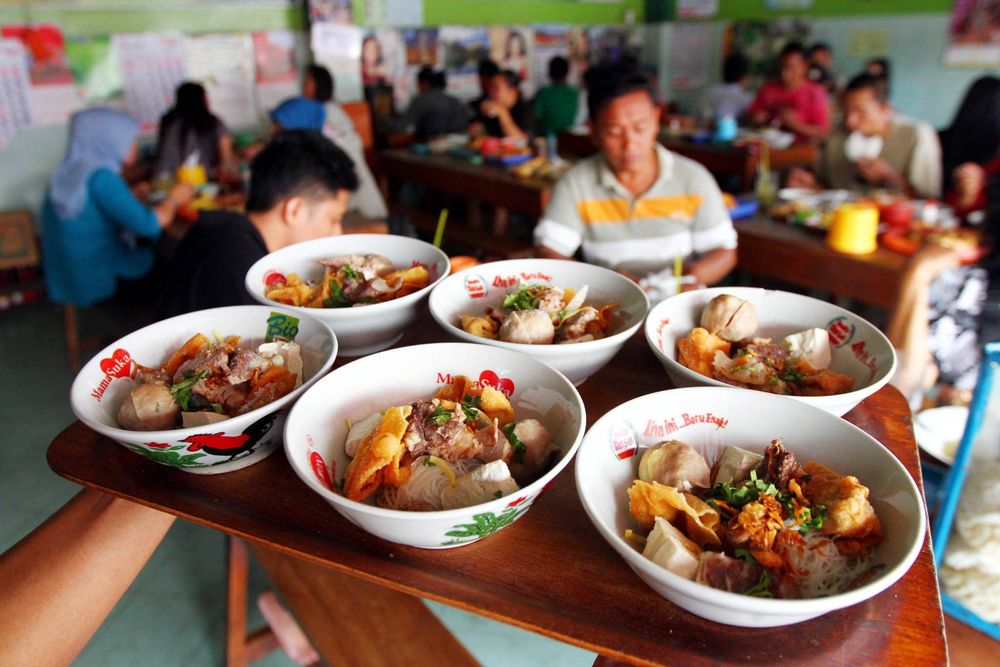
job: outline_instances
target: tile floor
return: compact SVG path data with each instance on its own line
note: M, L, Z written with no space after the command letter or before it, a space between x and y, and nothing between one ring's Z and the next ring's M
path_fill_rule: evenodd
M108 667L146 665L161 667L211 667L224 664L223 637L225 618L225 545L221 533L181 520L176 523L152 559L74 664L80 667ZM79 489L56 475L46 465L45 454L49 441L74 419L67 399L73 376L66 363L61 310L43 302L0 313L0 371L5 389L0 405L1 445L7 462L0 480L0 553L31 531ZM591 666L595 654L525 631L435 603L427 604L486 667L522 665ZM82 313L83 336L120 334L121 311L114 309L95 309ZM251 568L251 600L268 585L265 575L256 567ZM256 664L277 667L295 664L278 651ZM249 625L256 628L263 622L254 602L248 612Z

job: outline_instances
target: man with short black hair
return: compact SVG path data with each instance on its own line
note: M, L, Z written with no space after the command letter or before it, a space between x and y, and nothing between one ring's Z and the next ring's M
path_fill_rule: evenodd
M341 233L341 218L347 207L349 193L357 188L358 181L351 158L317 132L298 130L280 132L258 153L251 166L251 177L245 215L228 211L204 212L184 237L171 264L170 276L157 310L161 318L207 308L255 303L243 284L245 276L252 264L269 253L294 243Z
M465 103L445 93L447 81L444 71L436 71L427 65L419 70L417 77L418 95L413 99L402 120L400 129L412 132L416 141L422 143L436 136L455 133L463 133L467 128L469 115Z
M913 196L935 198L941 195L941 148L937 133L930 125L896 114L887 100L887 90L881 77L865 73L856 76L847 84L843 98L843 127L832 133L823 148L816 175L802 170L795 170L789 174L788 185L795 187L827 187L852 190L893 189Z
M809 66L804 48L799 42L791 42L784 47L779 57L779 79L764 83L747 112L757 125L777 124L783 129L794 134L801 140L821 142L830 130L829 113L829 103L826 92L822 87L808 79L807 75Z
M535 98L534 109L536 128L539 135L557 134L569 130L573 125L578 112L580 97L579 91L567 83L569 68L569 61L561 56L555 56L549 61L548 70L550 84L539 90Z
M578 163L557 182L549 204L533 235L539 256L567 259L581 249L585 261L611 268L640 282L654 300L672 295L679 288L715 284L736 266L736 234L716 182L704 167L691 160L669 151L657 143L661 112L654 102L654 90L650 79L634 70L613 66L594 68L588 76L588 101L592 134L601 152ZM674 276L674 263L680 257L684 274L678 283Z

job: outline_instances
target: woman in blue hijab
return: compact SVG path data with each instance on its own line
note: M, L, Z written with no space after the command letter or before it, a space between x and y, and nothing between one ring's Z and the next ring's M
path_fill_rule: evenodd
M44 271L50 300L85 307L115 294L118 277L133 279L143 276L153 267L154 248L138 246L135 239L157 240L162 229L171 223L178 207L191 199L194 189L185 184L175 186L161 204L149 209L137 200L120 174L122 167L136 161L138 123L124 113L108 109L87 109L76 114L71 118L69 144L66 155L51 177L41 216Z

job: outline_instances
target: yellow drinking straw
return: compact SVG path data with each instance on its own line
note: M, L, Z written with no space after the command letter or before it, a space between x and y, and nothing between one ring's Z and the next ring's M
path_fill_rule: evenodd
M675 295L681 292L681 280L683 268L683 259L681 255L675 256L674 267L675 289Z
M434 237L433 244L435 247L440 248L443 240L443 236L448 214L448 209L443 209L440 215Z

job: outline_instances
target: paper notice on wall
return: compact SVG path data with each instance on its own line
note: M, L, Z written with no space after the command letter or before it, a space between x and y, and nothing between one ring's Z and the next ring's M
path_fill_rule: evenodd
M688 23L675 25L671 56L671 86L678 90L690 90L704 88L709 80L709 61L708 57L711 27L706 23Z
M67 42L67 54L74 79L82 92L84 104L108 104L113 100L122 96L122 80L120 70L113 54L110 36L71 37Z
M145 134L151 134L156 130L160 117L173 105L176 87L186 79L186 60L184 35L178 33L132 33L113 35L113 46L122 76L126 112L140 122L141 131Z
M31 113L28 96L29 88L28 61L23 44L15 39L0 39L0 150L2 150L17 132L31 126Z
M226 34L205 34L188 37L186 44L187 70L188 79L200 83L205 87L211 110L223 120L230 129L256 127L259 121L254 83L254 60L250 35L243 33Z
M710 18L715 16L718 12L719 4L719 0L677 0L676 9L676 15L680 18Z
M944 65L951 67L995 67L1000 65L1000 0L955 0L948 29L947 41L943 55Z
M566 26L560 25L539 25L534 27L533 72L536 90L550 83L548 76L548 66L551 59L558 56L567 57L569 49L568 34Z
M362 30L356 27L331 23L315 23L311 29L311 46L315 60L327 68L334 77L336 89L336 97L338 102L356 101L364 98L361 75Z
M253 46L255 70L256 89L260 109L265 112L272 109L285 99L299 94L298 72L296 64L296 33L290 30L273 30L253 33Z
M365 0L364 4L365 10L365 24L369 26L396 26L400 27L419 26L424 25L424 0Z
M61 29L54 24L8 25L3 27L2 34L4 38L19 40L24 47L27 59L30 85L29 98L33 125L64 124L70 115L80 108L82 100L74 80L67 55L64 38Z

